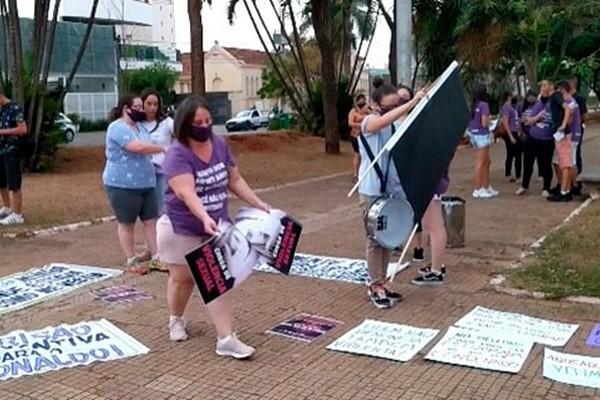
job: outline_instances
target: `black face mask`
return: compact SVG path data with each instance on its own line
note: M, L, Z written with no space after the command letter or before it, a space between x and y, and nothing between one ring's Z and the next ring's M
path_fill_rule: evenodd
M130 109L128 113L128 115L132 120L133 121L137 123L140 122L144 121L146 116L144 112L134 109Z
M366 103L357 103L357 107L361 109L365 107L366 105Z
M210 126L192 126L191 129L190 134L190 138L196 141L203 143L210 139L211 138L213 134L212 129L212 125L208 125Z

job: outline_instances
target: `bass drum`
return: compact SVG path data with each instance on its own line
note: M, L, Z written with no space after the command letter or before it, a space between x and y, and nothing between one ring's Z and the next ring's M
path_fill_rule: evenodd
M393 250L405 244L409 237L414 226L414 212L407 200L403 198L379 197L372 201L366 210L364 215L364 219L367 235L383 247L388 249Z

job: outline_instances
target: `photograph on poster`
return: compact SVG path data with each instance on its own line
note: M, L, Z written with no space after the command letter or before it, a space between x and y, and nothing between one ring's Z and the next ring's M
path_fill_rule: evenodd
M342 322L328 318L307 314L299 314L273 327L267 331L267 333L284 337L290 339L306 342L312 342L327 333L341 325Z
M121 275L123 271L114 269L59 263L53 263L40 268L36 268L4 277L0 279L0 314L6 313L25 308L48 299L73 291L85 286Z

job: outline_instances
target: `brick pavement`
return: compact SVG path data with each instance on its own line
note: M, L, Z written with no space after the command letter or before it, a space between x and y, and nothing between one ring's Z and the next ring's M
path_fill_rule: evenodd
M233 293L237 305L236 322L240 336L258 349L255 359L247 362L222 359L214 354L214 334L199 298L195 294L187 311L190 339L186 342L174 344L168 341L165 295L166 274L156 273L143 277L124 276L94 286L123 283L151 293L153 300L118 306L107 306L93 299L88 288L1 317L0 334L16 329L34 330L50 325L106 318L151 349L147 355L0 382L0 400L41 399L174 399L428 399L600 399L600 391L560 384L543 378L541 372L543 346L536 345L519 373L514 375L424 361L423 357L448 327L476 305L580 324L580 328L562 351L600 356L600 351L584 347L585 340L594 322L600 321L600 308L574 303L516 298L489 290L487 286L490 276L516 258L523 249L563 220L580 202L568 204L550 204L536 194L520 198L513 196L514 184L494 183L503 195L491 201L475 201L469 198L473 152L465 149L460 151L453 165L451 193L467 199L467 247L450 251L448 263L449 273L447 284L439 289L416 288L407 283L416 269L410 269L397 277L397 287L405 296L405 301L389 310L375 310L367 299L364 285L257 273ZM262 193L266 200L292 213L306 224L299 251L307 253L356 258L363 257L363 236L357 200L344 197L349 188L349 176ZM51 236L0 244L0 269L3 275L52 262L71 262L108 267L121 261L113 224L105 224ZM438 337L408 363L401 363L328 351L325 346L365 319L369 318L443 330ZM301 311L341 320L345 324L310 344L267 335L263 331ZM588 161L600 151L600 127L596 126L584 148ZM498 183L502 176L503 145L499 142L493 149L493 180Z

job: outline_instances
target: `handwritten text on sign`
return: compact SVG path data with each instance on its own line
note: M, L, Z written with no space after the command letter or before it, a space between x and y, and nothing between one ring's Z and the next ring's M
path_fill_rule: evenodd
M596 357L590 357L557 352L546 347L544 350L543 375L545 377L563 383L577 385L594 388L600 388L600 358Z
M61 369L84 365L99 361L110 361L134 356L147 353L149 349L105 319L98 321L84 322L72 325L63 324L57 327L49 327L40 330L28 332L20 330L12 332L0 338L0 381L23 376L38 374Z
M445 363L498 371L516 373L520 370L534 344L532 340L525 338L492 335L491 333L480 333L459 328L450 327L445 335L432 349L427 355L426 359Z
M413 357L435 337L440 332L437 330L419 328L403 325L367 319L362 323L345 334L329 345L327 349L338 351L389 359L404 362L408 361Z
M531 338L535 342L551 346L564 346L578 328L578 325L567 324L553 321L536 318L521 314L499 311L477 306L453 325L463 328L470 329L480 332L486 331L510 333L515 336Z
M48 299L74 290L87 285L122 274L120 270L65 264L51 264L42 268L38 268L15 274L0 279L0 314L9 312L24 308Z

